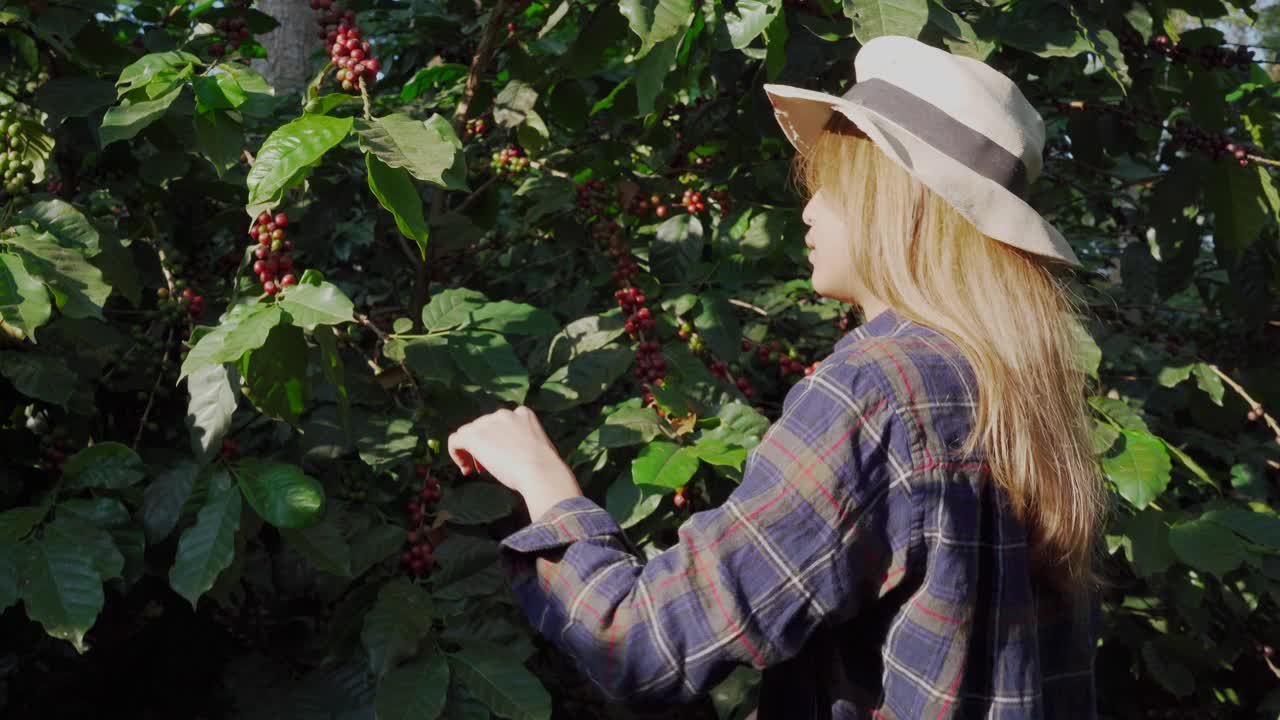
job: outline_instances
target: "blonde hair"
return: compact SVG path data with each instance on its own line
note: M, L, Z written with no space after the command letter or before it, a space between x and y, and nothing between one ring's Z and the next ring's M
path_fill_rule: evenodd
M995 481L1003 488L1027 531L1033 572L1053 586L1069 592L1106 584L1098 572L1102 530L1110 512L1100 467L1090 441L1089 377L1074 361L1073 323L1081 322L1081 311L1046 259L987 237L943 199L888 157L846 117L835 111L809 154L797 154L791 172L801 191L810 197L823 187L834 210L857 232L849 238L851 269L863 289L905 317L942 332L956 344L975 371L979 389L973 431L959 451L965 457L981 445Z

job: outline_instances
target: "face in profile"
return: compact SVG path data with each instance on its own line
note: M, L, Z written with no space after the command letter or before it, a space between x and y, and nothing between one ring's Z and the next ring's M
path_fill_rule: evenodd
M812 283L815 291L821 295L845 302L856 303L852 279L851 259L849 253L849 239L844 220L829 200L825 189L821 189L811 197L803 210L802 219L809 227L804 243L810 248L809 257L812 268Z

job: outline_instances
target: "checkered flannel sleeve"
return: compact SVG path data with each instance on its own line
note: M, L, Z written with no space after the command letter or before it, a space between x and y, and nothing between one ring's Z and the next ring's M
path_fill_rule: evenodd
M782 415L748 456L742 482L721 506L693 514L678 530L678 543L646 562L631 554L622 531L607 511L585 497L566 499L502 542L502 560L520 604L534 626L576 660L581 672L613 700L635 703L686 701L710 690L740 663L761 669L794 657L820 623L844 621L900 581L913 521L910 498L898 483L891 486L892 455L911 445L884 383L846 365L828 364L793 387L784 402Z

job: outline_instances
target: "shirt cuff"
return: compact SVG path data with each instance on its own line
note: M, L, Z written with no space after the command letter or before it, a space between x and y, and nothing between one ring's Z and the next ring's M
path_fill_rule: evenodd
M560 501L548 509L528 526L503 539L500 545L505 549L520 552L533 552L566 546L583 539L613 536L625 538L622 530L610 514L596 503L584 496L575 496Z

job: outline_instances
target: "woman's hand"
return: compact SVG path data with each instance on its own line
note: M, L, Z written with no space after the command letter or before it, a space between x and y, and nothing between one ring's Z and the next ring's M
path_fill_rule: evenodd
M503 409L483 416L462 426L449 436L447 444L449 455L465 476L477 471L487 471L501 483L524 496L532 519L537 519L547 509L564 499L582 495L574 473L562 459L532 410L522 405L513 410Z

